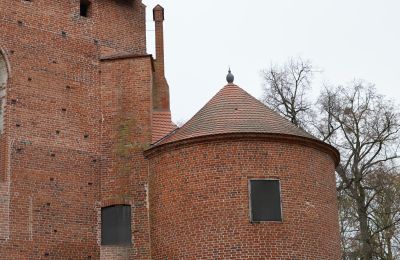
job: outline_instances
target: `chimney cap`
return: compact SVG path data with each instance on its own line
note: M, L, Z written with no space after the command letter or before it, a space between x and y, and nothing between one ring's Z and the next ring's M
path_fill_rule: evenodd
M153 20L156 21L163 21L164 19L164 8L160 5L159 4L157 5L153 8Z
M164 10L164 8L159 4L157 4L154 8L154 10Z

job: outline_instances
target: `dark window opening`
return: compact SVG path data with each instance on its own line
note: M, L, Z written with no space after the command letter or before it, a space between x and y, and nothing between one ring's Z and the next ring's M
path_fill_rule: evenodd
M280 184L279 180L250 180L250 201L251 217L251 221L257 222L264 221L282 221L281 199L280 196Z
M86 0L81 0L80 3L80 16L84 17L88 17L89 13L89 9L91 4L90 1Z
M106 207L101 209L101 231L102 245L124 245L131 244L131 207L128 205L117 205L115 206Z

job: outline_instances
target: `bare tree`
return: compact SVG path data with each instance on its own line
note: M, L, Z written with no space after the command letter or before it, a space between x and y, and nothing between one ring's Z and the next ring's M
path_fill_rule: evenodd
M400 181L393 169L396 165L395 160L400 156L397 152L399 148L400 118L397 108L389 101L377 94L373 85L361 81L355 82L345 87L325 87L317 100L318 110L313 109L310 100L306 98L310 93L312 80L315 72L310 62L299 59L292 59L282 66L272 66L262 73L264 81L264 93L263 102L298 126L310 131L315 135L337 148L341 154L341 162L337 170L337 184L343 252L344 259L361 259L365 260L378 259L396 259L399 255L400 209L399 204L394 198L400 197L400 189L395 188L395 180Z
M373 250L373 259L391 260L400 259L399 243L400 199L400 175L395 171L389 171L385 168L381 168L371 173L366 177L365 182L369 188L366 192L371 199L371 193L375 196L368 209L369 226L372 246ZM355 202L351 197L347 195L345 190L339 190L339 197L341 237L343 253L343 259L362 259L363 255L363 250L360 238L357 209Z
M314 74L313 68L310 61L307 61L300 59L290 59L283 67L272 66L268 69L262 71L262 74L264 82L264 91L263 102L295 124L295 125L305 127L306 116L311 112L311 104L307 97L311 89L310 85Z
M358 257L360 254L360 249L358 241L353 238L358 235L357 214L356 209L354 201L348 196L344 190L339 190L338 193L339 217L340 225L341 242L342 250L342 255L343 259L359 259Z
M392 163L395 159L399 158L398 149L400 126L399 114L393 104L376 93L375 89L372 85L360 81L346 87L325 88L319 99L320 111L320 117L316 125L317 133L322 139L336 147L341 152L341 163L337 170L339 178L338 191L343 193L354 201L358 229L355 233L360 242L361 259L372 260L374 256L374 240L377 230L374 231L370 212L373 204L382 191L377 187L371 187L368 177L385 165ZM395 221L389 226L380 226L378 233L387 230L399 221Z
M398 230L400 219L400 175L395 171L389 172L385 169L381 169L370 175L367 180L368 186L372 187L376 193L375 195L375 199L371 204L369 211L369 216L371 223L371 230L373 238L375 242L374 251L375 256L379 259L392 260L399 259L400 255L398 244L400 238Z

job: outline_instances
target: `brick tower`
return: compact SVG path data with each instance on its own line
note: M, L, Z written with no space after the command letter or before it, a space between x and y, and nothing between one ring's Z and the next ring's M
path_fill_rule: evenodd
M168 84L165 78L163 34L164 10L159 4L153 9L156 45L155 58L146 51L145 5L139 0L74 0L64 1L36 0L0 0L0 259L228 259L340 259L334 172L339 156L336 149L314 138L274 113L233 83L233 75L228 76L228 84L184 126L177 128L171 121Z
M164 15L162 7L158 6L154 10L157 40L157 60L147 54L145 31L145 7L140 0L127 0L15 1L1 0L0 5L0 210L0 259L150 259L150 249L148 211L146 202L147 186L147 165L142 152L151 144L153 132L162 137L174 127L170 119L167 84L164 77L162 24ZM116 236L108 233L107 224L113 230L123 227L125 231ZM114 215L120 217L122 221L115 221Z
M339 161L339 155L336 149L316 139L271 110L239 87L233 84L233 77L230 73L227 78L230 83L221 90L191 119L184 125L157 143L146 152L149 163L149 181L150 221L152 248L153 259L320 259L339 260L341 257L334 171Z

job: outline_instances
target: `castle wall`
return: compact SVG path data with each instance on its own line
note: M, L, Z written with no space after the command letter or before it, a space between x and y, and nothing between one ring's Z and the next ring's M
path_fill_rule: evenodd
M162 21L164 17L162 7L155 8L157 62L146 54L145 21L144 5L138 0L92 0L87 17L80 16L79 0L63 1L36 0L32 1L0 1L0 48L4 53L11 73L7 85L5 131L0 136L0 259L195 259L199 258L238 259L244 257L270 259L340 259L333 160L326 153L299 144L262 139L228 139L161 147L146 160L143 154L150 146L153 131L161 136L170 131L168 87L164 77ZM280 178L282 187L283 223L249 223L248 182L250 178ZM131 245L102 245L101 230L101 209L112 205L129 205L131 209Z
M334 171L335 167L334 162L329 155L313 148L297 144L265 139L227 139L183 144L179 146L160 148L150 155L149 170L150 178L149 182L152 250L152 259L241 259L245 256L252 259L340 259L339 233ZM271 222L251 223L249 217L249 179L279 179L281 184L281 194L283 214L283 222Z
M147 203L147 163L143 155L143 151L148 148L151 142L151 116L152 106L151 93L153 76L151 58L147 56L134 58L102 61L101 66L101 72L102 122L102 131L104 138L102 143L101 184L101 207L121 204L130 205L132 209L132 245L119 247L111 246L101 246L101 259L146 259L150 257L149 225Z
M93 1L88 18L79 16L79 1L62 1L37 0L33 1L0 1L0 49L4 50L12 72L7 85L6 127L4 135L0 137L0 211L0 259L99 259L101 250L99 242L99 211L102 205L101 174L103 140L112 138L102 134L101 66L99 61L101 54L123 52L142 54L146 53L144 7L140 1L105 0ZM149 79L148 65L138 70L139 63L134 77ZM148 116L146 104L140 110L144 117ZM135 214L143 217L142 206ZM132 177L129 181L136 184ZM143 189L137 192L143 194Z
M31 42L33 46L47 43L57 45L50 39L64 38L65 41L70 41L74 38L79 38L88 42L89 44L112 49L116 51L125 51L131 53L142 54L146 54L145 21L145 7L139 0L102 0L90 1L91 3L87 17L80 16L80 0L64 1L36 0L34 1L2 1L0 4L0 12L1 22L15 28L14 34L19 35ZM75 52L81 51L89 56L94 54L90 52L83 52L85 46L78 46L71 44L69 49ZM37 31L47 32L47 39L42 39L34 34ZM3 27L2 34L2 38L8 35Z

